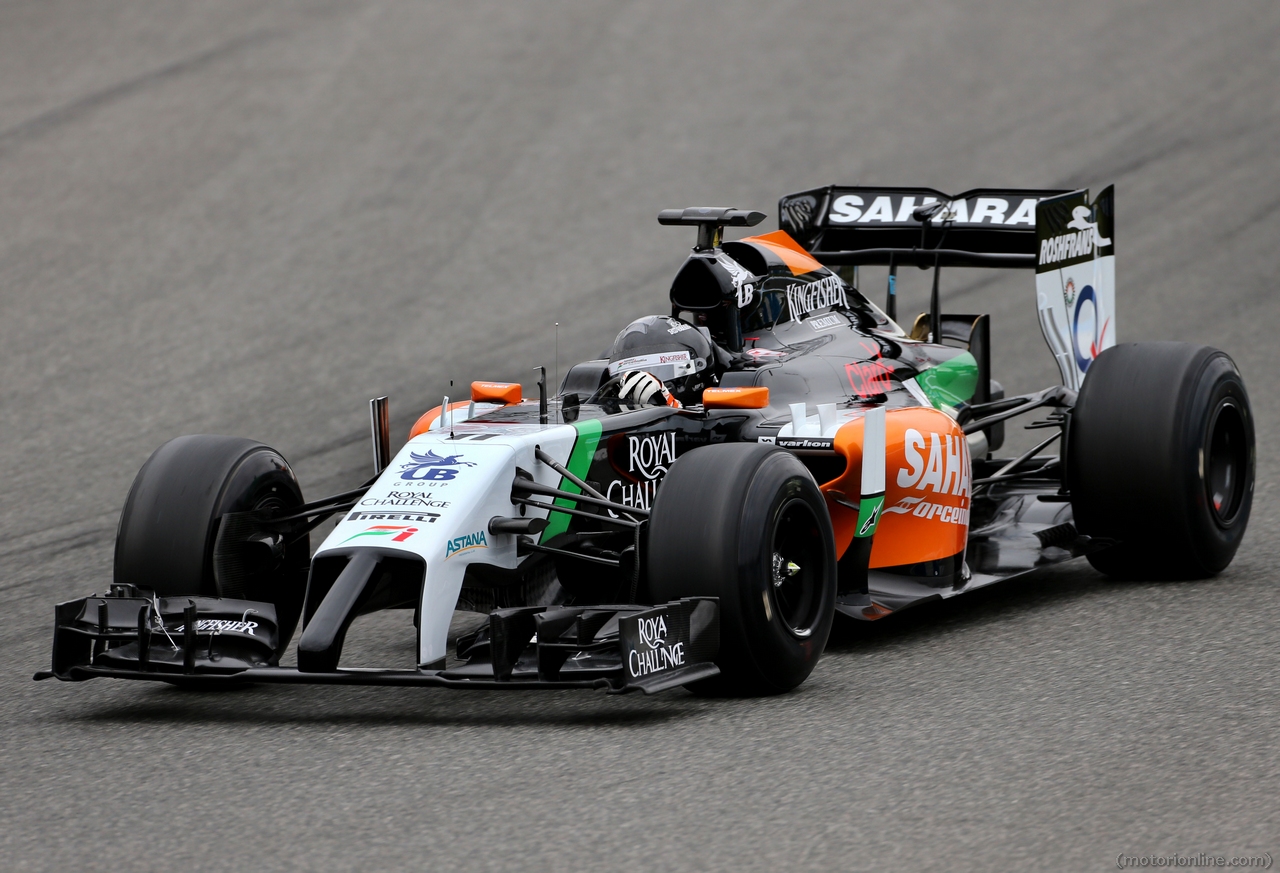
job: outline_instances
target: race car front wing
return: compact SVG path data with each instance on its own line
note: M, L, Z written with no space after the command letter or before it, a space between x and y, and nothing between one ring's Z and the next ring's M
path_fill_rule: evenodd
M161 598L130 586L111 586L113 591L57 605L52 669L36 673L34 678L79 681L101 677L202 685L261 683L420 686L500 690L591 688L622 694L637 690L650 694L718 675L719 606L716 598L688 598L653 606L631 604L563 607L524 607L496 610L479 630L457 639L456 657L439 669L338 668L312 671L275 665L278 634L274 607L268 603L205 597Z

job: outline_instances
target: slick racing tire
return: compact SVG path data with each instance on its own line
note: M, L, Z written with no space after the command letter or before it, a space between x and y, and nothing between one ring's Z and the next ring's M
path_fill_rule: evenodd
M214 548L223 514L268 509L285 511L303 504L302 492L288 463L278 452L253 440L215 435L190 435L176 438L158 448L141 468L134 481L121 514L115 547L114 582L149 589L164 597L191 595L238 598L275 604L279 631L279 654L284 651L300 617L309 563L309 535L286 543L279 557L236 566L224 574L229 590L220 590L214 571Z
M769 446L743 443L705 446L686 453L673 464L657 492L650 517L647 551L649 588L658 603L691 596L718 596L720 608L720 676L694 685L695 693L765 695L789 691L807 679L825 648L833 620L836 591L836 559L832 526L824 500L810 472L792 454Z
M1088 555L1092 566L1109 576L1149 580L1203 578L1219 572L1231 562L1247 527L1254 487L1255 466L1254 421L1242 378L1232 359L1218 349L1182 343L1162 342L1120 344L1102 353L1089 368L1070 421L1066 471L1077 529L1083 534L1117 540L1119 545Z

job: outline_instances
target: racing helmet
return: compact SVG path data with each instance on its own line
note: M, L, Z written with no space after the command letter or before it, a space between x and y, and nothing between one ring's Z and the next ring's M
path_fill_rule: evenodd
M655 376L682 405L700 404L702 389L716 384L718 371L717 358L713 344L701 330L680 319L668 316L650 315L633 321L618 334L608 353L608 373L611 378L620 377L634 371L644 371Z

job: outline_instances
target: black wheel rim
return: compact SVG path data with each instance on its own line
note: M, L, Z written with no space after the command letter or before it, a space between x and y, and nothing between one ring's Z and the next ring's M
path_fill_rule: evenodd
M1222 527L1230 526L1239 514L1245 491L1248 457L1245 423L1240 407L1228 398L1217 407L1210 423L1203 461L1203 477L1208 505L1215 521Z
M775 517L770 554L770 584L769 599L779 619L795 637L803 639L811 635L819 617L826 558L821 545L820 529L811 507L804 500L792 499L783 505Z

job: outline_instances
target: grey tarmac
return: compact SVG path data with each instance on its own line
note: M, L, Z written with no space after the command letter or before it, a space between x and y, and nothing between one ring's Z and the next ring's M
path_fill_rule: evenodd
M1280 298L1275 277L1280 238L1280 8L1272 2L987 3L743 2L246 2L0 0L0 799L0 868L30 870L1108 870L1118 855L1280 852L1280 587L1280 391ZM293 461L309 498L353 487L369 475L368 398L386 393L400 439L417 415L474 379L523 380L596 354L631 317L665 310L667 285L691 242L688 229L659 227L659 209L711 204L768 211L773 228L779 195L829 183L969 187L1116 187L1119 338L1196 340L1226 349L1241 365L1258 417L1258 483L1250 532L1234 564L1214 580L1162 585L1108 581L1078 561L999 588L862 627L842 626L812 678L796 693L766 700L704 700L679 691L652 698L304 687L203 694L102 680L77 686L29 681L48 661L54 603L107 585L116 520L132 476L156 445L185 432L229 433L262 439ZM1010 390L1035 390L1058 378L1037 327L1031 275L949 270L941 280L948 309L993 314L996 374ZM407 663L413 653L408 612L359 621L349 647L354 664ZM911 269L898 278L906 314L926 306L929 274ZM866 269L861 285L880 300L885 272ZM1011 449L1034 444L1015 429Z

